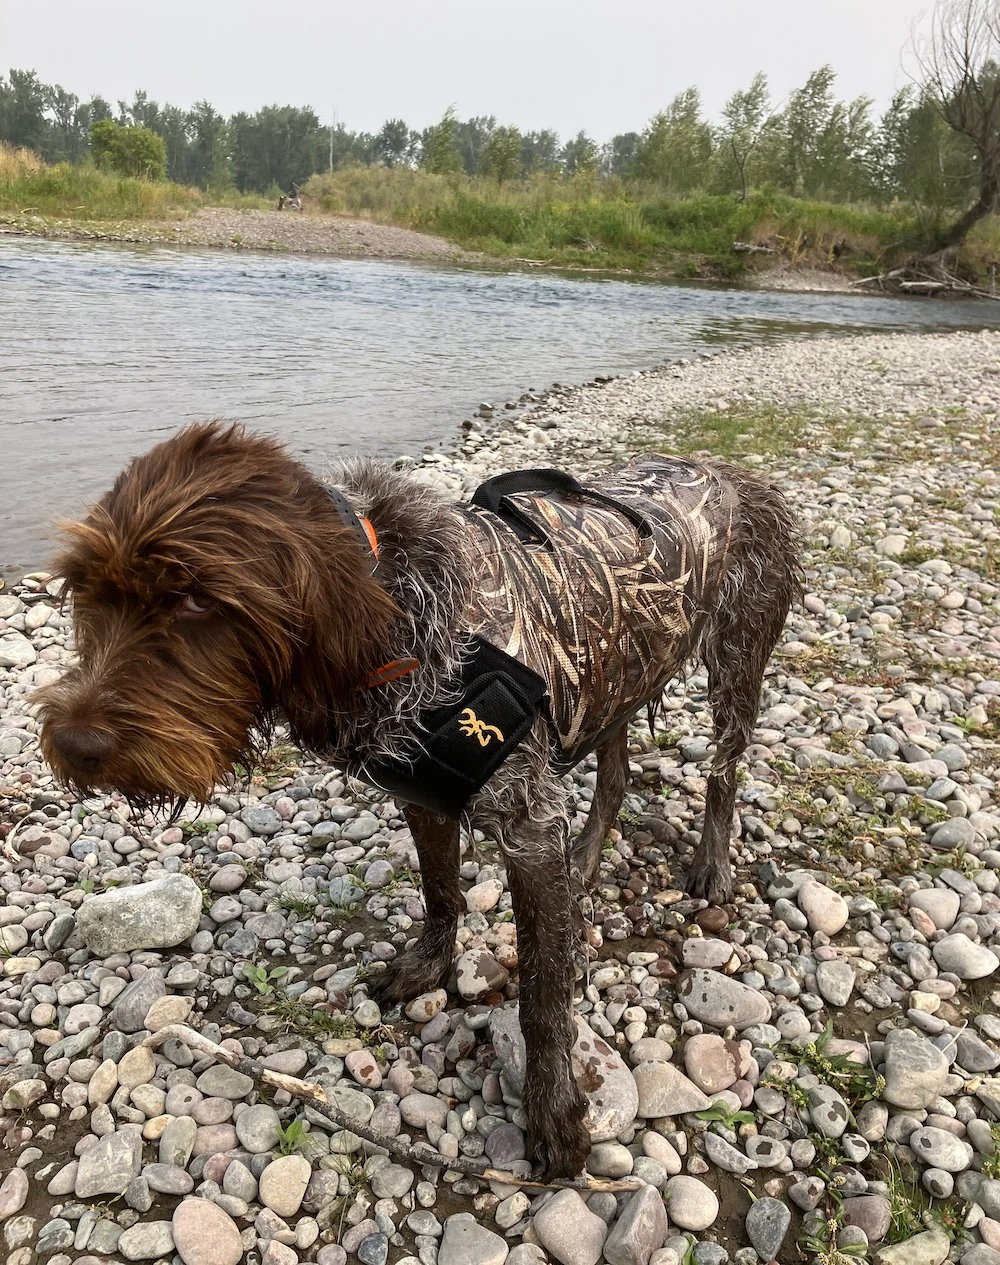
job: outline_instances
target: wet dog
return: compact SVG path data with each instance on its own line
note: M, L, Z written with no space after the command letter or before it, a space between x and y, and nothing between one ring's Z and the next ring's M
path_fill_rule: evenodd
M133 462L83 521L73 524L57 568L71 596L79 662L40 695L43 751L59 777L84 792L113 787L144 807L186 797L206 801L235 764L251 765L278 720L301 747L361 773L420 751L426 718L462 677L472 638L487 642L536 674L546 696L514 750L465 804L463 820L496 839L504 853L518 931L520 1011L528 1061L523 1100L532 1159L549 1175L576 1174L589 1154L584 1101L571 1072L573 993L573 883L593 880L607 832L618 816L627 780L627 725L697 655L706 663L717 738L701 837L688 877L688 891L717 903L731 895L729 848L738 762L755 725L764 670L799 586L792 517L780 493L737 467L652 456L603 475L582 489L510 491L503 512L449 503L408 474L367 460L346 468L334 492L272 441L235 426L204 424L188 428ZM382 1001L400 1001L441 985L451 968L458 917L466 909L459 884L460 822L414 801L404 809L419 856L426 907L424 934L378 981ZM570 842L565 771L593 749L599 755L596 789L586 828ZM482 746L502 732L468 707L461 732Z

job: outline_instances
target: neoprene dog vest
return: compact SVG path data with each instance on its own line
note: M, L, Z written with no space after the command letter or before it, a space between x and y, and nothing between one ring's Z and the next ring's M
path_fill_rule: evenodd
M601 742L601 737L658 695L696 650L704 617L724 574L737 509L736 491L713 468L681 459L650 457L611 471L585 487L560 471L520 471L488 481L460 511L468 520L476 580L466 624L473 648L454 702L421 717L425 738L417 759L366 763L362 775L399 798L456 818L523 739L544 705L553 735L553 760L569 769Z

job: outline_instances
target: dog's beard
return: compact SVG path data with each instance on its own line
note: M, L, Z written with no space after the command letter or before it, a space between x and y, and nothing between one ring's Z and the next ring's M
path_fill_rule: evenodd
M243 696L207 699L196 706L191 698L170 698L170 685L166 680L152 708L148 696L132 701L125 689L90 683L78 669L37 694L42 722L41 751L59 780L82 796L119 792L137 812L181 812L186 802L208 803L218 785L232 779L234 768L252 769L259 762L269 743L270 725L260 714L260 700L248 689ZM114 748L95 768L83 770L58 751L54 735L64 726L76 726L114 736ZM88 707L87 700L98 700Z

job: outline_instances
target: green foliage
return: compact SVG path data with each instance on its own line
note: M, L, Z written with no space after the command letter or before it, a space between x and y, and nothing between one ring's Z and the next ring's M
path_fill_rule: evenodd
M695 1114L698 1119L711 1123L717 1122L730 1131L735 1133L740 1125L754 1123L755 1117L752 1112L744 1110L733 1111L724 1102L716 1102L710 1107Z
M704 186L705 174L713 152L713 135L709 124L702 119L700 97L696 88L690 88L677 95L666 110L654 116L640 140L636 156L635 168L639 176L655 184L668 195L682 195Z
M885 1087L884 1078L879 1075L867 1064L861 1064L843 1054L830 1054L829 1048L834 1036L832 1020L818 1037L804 1046L793 1051L793 1055L800 1063L805 1063L823 1082L837 1090L853 1110L865 1102L878 1097Z
M93 124L90 130L92 155L98 168L113 171L120 175L152 180L163 180L166 174L166 147L162 138L146 128L133 126L123 127L107 118Z
M307 1136L302 1119L296 1117L286 1128L278 1127L279 1140L278 1145L279 1154L283 1156L295 1154L303 1145Z
M459 123L453 107L449 107L438 124L428 129L424 134L422 140L421 165L425 170L433 174L444 174L462 170L462 160L457 141Z
M482 174L501 183L518 179L522 173L522 139L517 127L498 127L492 131L483 148L480 165Z
M256 989L260 996L270 996L275 992L274 981L282 979L288 972L288 968L282 967L270 969L247 962L243 962L243 975Z

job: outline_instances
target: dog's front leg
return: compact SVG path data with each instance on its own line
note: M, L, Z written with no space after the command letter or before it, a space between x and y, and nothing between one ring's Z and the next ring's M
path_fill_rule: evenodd
M573 1177L583 1168L590 1150L590 1137L584 1123L585 1103L572 1073L570 1051L575 1038L572 1008L574 974L571 896L566 853L567 824L565 818L543 826L520 815L508 824L502 837L518 935L520 1021L526 1047L526 1075L522 1100L527 1119L529 1154L540 1170L549 1177Z
M458 918L465 905L459 883L460 852L458 823L437 816L425 809L410 805L404 811L418 854L426 914L424 931L414 948L397 961L375 982L373 991L378 1000L386 1004L407 1001L424 992L440 987L448 977L452 962Z

